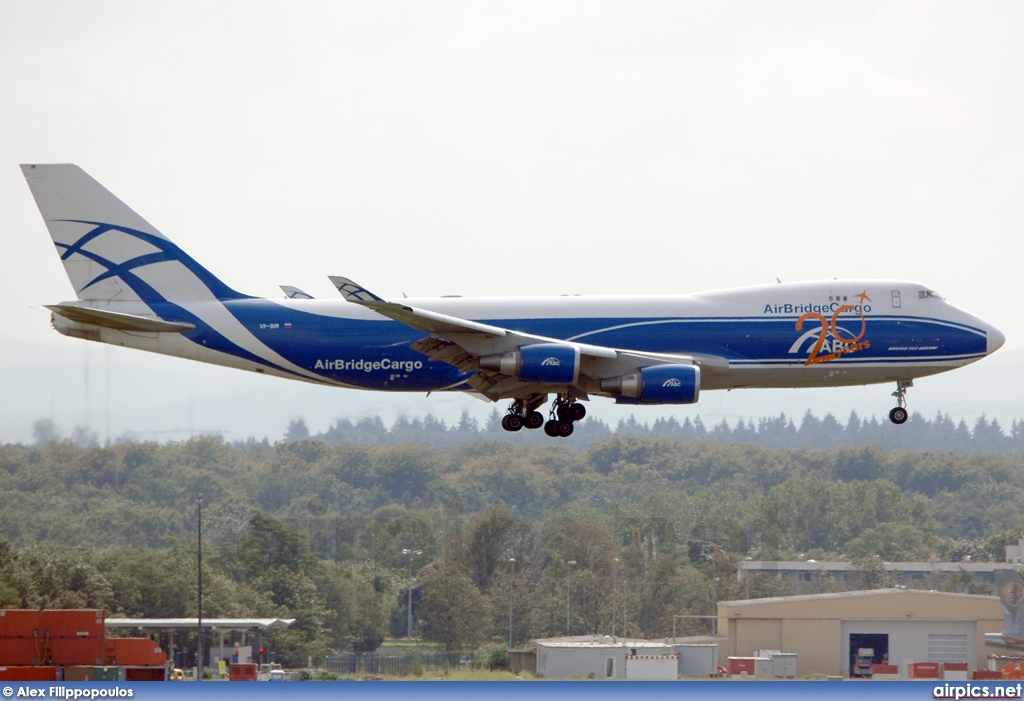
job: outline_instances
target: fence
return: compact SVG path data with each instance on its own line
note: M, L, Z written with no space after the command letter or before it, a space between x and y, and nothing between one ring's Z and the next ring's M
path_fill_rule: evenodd
M473 666L473 654L464 652L417 651L404 652L347 653L325 659L325 671L336 674L363 674L397 676L408 676L417 671L421 671L461 667L466 668Z

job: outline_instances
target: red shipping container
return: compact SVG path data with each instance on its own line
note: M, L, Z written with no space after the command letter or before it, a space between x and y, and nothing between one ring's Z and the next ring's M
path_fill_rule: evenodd
M166 673L166 668L162 667L128 667L124 669L125 677L125 682L160 681L165 681Z
M7 609L0 611L0 638L32 638L34 633L40 629L41 615L40 610Z
M40 624L43 633L48 632L51 639L58 638L105 638L104 610L82 609L71 609L69 610L43 610Z
M163 666L167 661L167 656L157 643L147 638L108 638L106 642L106 657L108 664L113 664L121 666Z
M105 641L101 638L56 638L49 641L50 659L54 665L68 666L102 665L105 657Z
M36 681L45 682L56 681L56 667L50 666L11 666L7 667L0 667L0 681Z
M46 654L45 643L41 640L37 641L30 638L5 638L0 640L0 666L13 666L36 665L44 663Z
M935 662L919 662L911 664L911 677L917 679L939 679L939 663Z
M728 657L728 667L730 675L739 675L744 672L751 676L755 675L755 658L749 657Z
M898 665L872 664L872 674L883 674L894 675L899 674L899 669Z
M258 664L233 663L229 666L228 675L230 681L257 681Z
M975 670L973 673L973 680L1002 680L1002 673L998 670Z

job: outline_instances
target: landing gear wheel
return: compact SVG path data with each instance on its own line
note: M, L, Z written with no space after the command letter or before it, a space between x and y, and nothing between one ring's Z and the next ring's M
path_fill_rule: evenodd
M897 401L897 406L890 411L889 416L891 422L897 425L901 425L907 421L908 415L906 408L906 390L914 385L912 380L901 380L897 382L897 390L891 394Z
M900 425L906 422L908 418L908 413L906 409L902 407L894 407L889 413L889 418L892 423Z
M557 428L557 435L560 437L568 437L573 433L574 429L573 423L569 421L562 421L557 423L556 430Z
M534 411L530 411L526 416L522 424L528 429L536 429L542 427L544 424L544 417L540 412Z
M507 414L502 418L501 423L503 429L510 432L519 431L523 426L523 419L519 416L515 414Z
M578 403L574 403L569 406L568 413L571 421L579 421L585 418L587 412L585 405Z
M559 437L559 426L560 422L553 420L548 420L544 425L544 430L545 434L551 437Z

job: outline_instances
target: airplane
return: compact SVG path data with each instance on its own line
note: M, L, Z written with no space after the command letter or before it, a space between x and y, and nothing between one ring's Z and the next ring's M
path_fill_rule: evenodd
M77 166L70 164L27 164L21 167L78 298L48 306L54 328L65 335L324 385L382 391L465 392L493 402L510 401L501 425L508 431L542 428L550 437L568 437L587 412L583 402L602 396L623 404L682 405L697 403L701 391L746 388L803 388L895 383L896 406L888 414L895 425L907 421L906 393L915 379L965 366L998 350L1005 336L993 326L949 303L931 288L912 281L862 279L783 283L686 295L642 296L575 296L484 298L455 297L384 299L346 277L330 277L343 299L308 299L299 293L280 300L245 295L228 286ZM540 410L554 394L546 419Z
M1019 571L1015 569L999 569L995 571L996 579L996 589L1004 609L1004 624L1002 633L985 633L986 645L1019 651L1024 649L1024 579Z

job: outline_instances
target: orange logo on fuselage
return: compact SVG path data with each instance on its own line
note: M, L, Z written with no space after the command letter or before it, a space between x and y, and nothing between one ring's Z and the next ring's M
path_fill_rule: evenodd
M808 312L799 317L796 322L796 329L801 332L805 321L812 320L818 321L822 328L807 360L804 366L831 361L852 353L870 348L870 341L862 340L866 331L866 321L864 315L864 304L871 301L865 291L855 296L861 300L861 305L843 305L837 308L833 313L830 320L818 312ZM860 332L855 338L846 338L841 335L837 327L837 321L840 314L847 311L859 313L862 327ZM826 355L819 355L823 345L830 332L833 338L832 352Z

